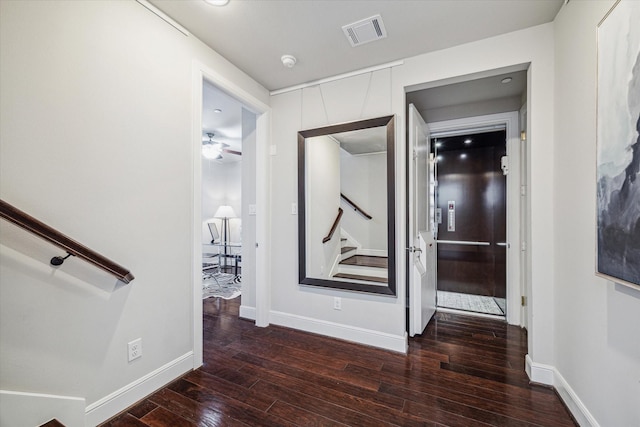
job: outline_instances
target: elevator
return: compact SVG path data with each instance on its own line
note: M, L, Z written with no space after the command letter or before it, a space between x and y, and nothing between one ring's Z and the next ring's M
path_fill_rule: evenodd
M506 131L503 129L431 138L431 149L436 161L436 176L437 274L438 306L501 316L506 315L506 251L508 245L506 235L507 226L506 221L507 204L506 187L507 160L506 153Z

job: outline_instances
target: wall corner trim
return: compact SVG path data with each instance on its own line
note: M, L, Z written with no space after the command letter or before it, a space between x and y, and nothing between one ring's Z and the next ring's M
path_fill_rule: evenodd
M153 5L147 0L136 0L139 4L143 6L173 27L179 31L184 35L188 37L190 34L188 30L166 14L159 9Z
M154 392L185 373L193 369L193 352L190 351L144 376L121 388L99 400L87 406L85 410L85 425L97 425L107 420L147 396Z
M527 353L525 360L526 364L526 371L531 381L537 383L553 386L575 419L581 427L600 427L600 425L559 371L554 366L534 363Z
M256 308L254 307L247 306L241 305L239 311L239 315L241 318L255 321L256 319Z
M331 322L324 320L316 319L283 312L270 311L270 324L278 325L300 330L307 332L319 334L360 344L367 345L406 354L407 350L408 342L407 334L401 335L397 335Z

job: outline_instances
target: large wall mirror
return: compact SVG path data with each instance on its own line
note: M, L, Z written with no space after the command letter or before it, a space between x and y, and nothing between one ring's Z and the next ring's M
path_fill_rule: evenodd
M394 115L301 131L298 133L299 277L300 284L388 295L396 295L395 242L395 195L394 146L395 142Z

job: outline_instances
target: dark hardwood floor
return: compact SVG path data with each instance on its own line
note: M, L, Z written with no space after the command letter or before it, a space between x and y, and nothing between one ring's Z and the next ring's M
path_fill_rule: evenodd
M239 299L233 300L207 299L204 303L204 366L175 381L103 425L111 427L138 426L379 426L575 426L571 417L553 390L529 384L524 368L527 340L524 331L499 321L438 312L422 336L410 340L408 356L280 327L256 328L251 321L238 319Z

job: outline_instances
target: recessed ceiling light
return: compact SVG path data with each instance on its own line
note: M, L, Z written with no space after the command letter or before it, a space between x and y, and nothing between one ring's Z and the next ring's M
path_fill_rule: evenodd
M224 6L229 3L229 0L203 0L207 3L214 6Z
M442 143L440 142L436 142L435 145L437 147L441 147L442 145Z
M215 113L221 113L222 111L221 109L217 108L212 111Z
M501 80L502 85L503 84L506 84L511 82L513 79L510 77L506 77Z
M461 155L460 153L460 157L461 159L465 159L467 158L467 154L463 153Z
M470 139L465 139L464 142L465 144L469 144L473 141Z

